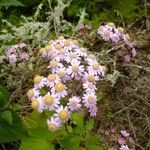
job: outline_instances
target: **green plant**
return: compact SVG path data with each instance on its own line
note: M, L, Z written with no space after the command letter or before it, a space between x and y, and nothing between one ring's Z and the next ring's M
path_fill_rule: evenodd
M6 89L2 86L0 84L0 142L4 142L4 143L13 141L23 139L27 134L26 130L17 112L19 108L18 109L18 104L12 103L10 102L12 101L8 101L8 93Z
M79 115L78 113L73 113L69 123L66 123L64 127L62 127L59 131L55 132L53 132L49 131L47 126L45 122L48 114L44 113L40 114L36 112L31 112L33 113L29 114L25 117L24 118L24 122L27 128L28 128L29 136L22 140L21 147L20 145L20 150L27 150L31 148L32 146L32 150L37 149L47 150L51 149L52 150L56 148L58 148L68 150L94 150L92 149L99 150L103 150L105 149L100 146L100 135L96 133L93 133L92 130L94 126L94 119L86 120L84 114Z

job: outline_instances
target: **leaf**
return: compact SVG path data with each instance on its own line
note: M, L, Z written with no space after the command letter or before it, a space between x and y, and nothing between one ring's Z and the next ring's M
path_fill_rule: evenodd
M87 149L88 150L105 150L103 148L97 145L89 145Z
M9 124L12 124L12 116L11 111L5 110L7 111L5 111L1 113L1 117L6 120Z
M54 150L54 146L50 143L49 143L46 141L40 138L35 138L29 137L31 138L27 138L22 141L21 145L20 150L31 150L29 149L36 150Z
M91 130L93 129L94 123L94 119L90 119L86 124L85 129L90 131Z
M0 142L4 142L4 143L13 141L22 139L22 138L26 137L27 133L25 128L23 124L21 119L20 118L16 113L12 112L12 124L9 124L5 119L1 118L0 119Z
M60 144L64 149L65 150L80 150L80 138L76 136L69 136L65 137L61 142L60 140Z
M28 129L37 128L38 126L45 127L46 125L46 119L47 119L45 115L43 114L38 113L37 111L33 111L33 112L28 114L28 115L25 116L23 122L24 120L24 123Z
M75 122L77 126L82 127L83 127L84 124L84 120L83 115L81 115L77 113L72 113L71 119L73 119L71 120Z
M17 0L1 0L0 2L0 6L24 6L22 7L26 6Z
M6 89L1 85L0 86L0 108L5 108L3 107L7 105L8 96L8 93Z

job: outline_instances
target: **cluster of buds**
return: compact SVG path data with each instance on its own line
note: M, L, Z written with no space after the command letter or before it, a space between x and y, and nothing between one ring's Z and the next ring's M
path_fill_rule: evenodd
M8 47L7 53L7 57L9 61L9 62L11 65L16 63L17 62L21 62L25 60L28 60L29 58L29 54L23 50L25 49L23 48L26 48L26 44L24 43L19 43L21 44L14 45L9 48Z
M106 137L111 143L114 141L116 145L117 142L117 148L116 146L114 147L109 148L109 150L117 150L119 147L119 150L135 150L135 143L133 139L130 135L126 130L121 130L119 134L113 127L111 130L101 130L101 133L104 133Z
M36 110L41 113L45 110L51 111L53 115L47 121L48 126L50 131L55 131L59 129L63 123L67 122L70 117L72 112L82 112L85 108L89 112L91 117L96 117L97 107L96 84L105 74L105 67L99 64L97 60L95 55L88 53L86 49L81 47L80 46L77 40L70 39L66 39L61 35L57 40L53 41L53 40L49 41L47 45L39 50L39 53L45 58L49 58L50 62L47 68L49 70L49 74L47 76L43 76L37 75L34 79L34 87L29 90L27 94L32 104L32 108Z
M101 25L98 29L97 34L101 36L105 41L108 41L114 43L115 45L119 45L122 41L124 43L126 47L130 49L130 52L125 53L124 58L125 61L128 62L132 59L131 58L136 56L137 52L135 48L134 43L132 42L130 37L129 34L125 33L125 32L124 28L120 27L116 27L114 23L109 23L105 25Z

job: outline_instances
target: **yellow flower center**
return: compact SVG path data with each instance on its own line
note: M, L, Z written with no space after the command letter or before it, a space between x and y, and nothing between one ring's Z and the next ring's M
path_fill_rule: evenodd
M69 111L61 110L58 114L59 119L63 121L68 120L69 115L68 112Z
M50 44L51 44L55 41L51 40L47 43Z
M59 35L58 40L63 40L64 38L64 36L60 36Z
M99 68L99 64L97 63L93 64L92 66L94 70L98 70Z
M77 40L73 40L72 42L77 45L78 43L78 41Z
M54 102L54 97L52 96L47 96L46 95L45 100L46 105L50 105L49 106L53 104Z
M94 82L95 80L94 75L88 75L87 80L90 82Z
M51 122L48 126L48 129L53 132L57 131L58 130L58 126L56 124L52 123Z
M118 27L119 32L124 33L124 28L120 27Z
M64 44L65 46L69 46L70 44L70 40L68 39L69 40L65 40Z
M60 49L60 53L63 54L65 54L66 51L64 49Z
M90 55L88 57L92 59L96 59L96 56L92 54L88 54Z
M56 80L56 75L55 74L52 74L48 75L48 79L51 83L52 82Z
M37 100L35 100L33 101L32 102L31 106L33 109L37 109L39 106L39 101Z
M63 71L61 71L57 74L62 78L66 77L65 76L65 72Z
M53 59L57 57L57 55L58 54L54 53L52 54L51 55L51 59Z
M129 35L130 34L126 34L125 36L129 41L131 39Z
M111 27L114 27L115 25L115 24L111 22L107 24Z
M56 92L60 92L64 91L65 87L64 84L60 83L59 83L55 85L55 88Z
M62 48L61 44L57 44L56 43L55 48L59 50L62 49Z
M73 73L74 72L78 72L79 70L79 66L73 65L72 68Z
M27 93L28 98L32 98L34 96L34 92L31 88Z
M110 34L110 32L109 31L105 31L104 34L105 36L109 36Z
M46 49L42 48L39 50L39 53L43 53L45 50Z
M56 61L52 61L51 60L50 65L53 69L57 67L58 66L58 62Z
M47 51L50 51L51 49L51 45L50 47L49 45L45 47L46 52Z
M75 107L76 105L77 107L77 102L75 101L71 101L71 105Z
M41 76L37 75L34 79L34 83L37 84L41 82L42 78Z
M93 96L89 96L88 98L88 102L92 104L95 103L96 100L95 99Z
M75 58L76 57L76 53L72 52L69 54L70 59L71 58Z

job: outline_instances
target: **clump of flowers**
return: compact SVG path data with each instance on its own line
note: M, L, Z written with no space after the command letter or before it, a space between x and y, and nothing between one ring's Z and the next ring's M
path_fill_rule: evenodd
M113 127L112 129L108 130L101 130L101 133L105 135L108 140L111 144L113 143L116 145L108 149L111 150L119 150L117 149L122 150L135 150L135 143L133 139L130 134L131 133L129 133L125 130L121 130L119 134Z
M127 63L128 62L132 59L131 58L136 56L137 52L135 48L134 44L131 39L129 35L130 34L125 33L125 32L124 28L120 27L116 27L114 23L107 23L109 24L101 25L98 29L97 34L101 36L103 39L104 40L112 43L116 45L118 45L122 43L124 43L124 45L125 45L128 50L129 48L129 52L126 52L124 55L124 59Z
M96 84L105 74L105 67L99 64L97 60L95 55L88 53L86 49L80 46L77 40L70 39L66 39L61 35L57 40L53 41L53 40L49 41L47 45L39 50L39 52L44 58L48 58L50 60L49 64L47 68L49 70L49 74L47 76L43 76L37 75L34 79L34 87L28 91L27 95L31 101L32 108L36 110L41 113L45 110L50 110L53 114L50 119L47 120L47 125L48 123L49 130L54 131L58 130L62 124L68 121L70 117L72 112L81 112L81 110L85 109L89 112L91 117L96 117L97 107Z
M23 50L25 49L27 45L24 43L19 43L21 44L14 45L9 48L8 47L7 53L7 57L9 61L9 62L11 65L16 63L17 62L21 62L25 60L28 60L29 58L29 54Z

